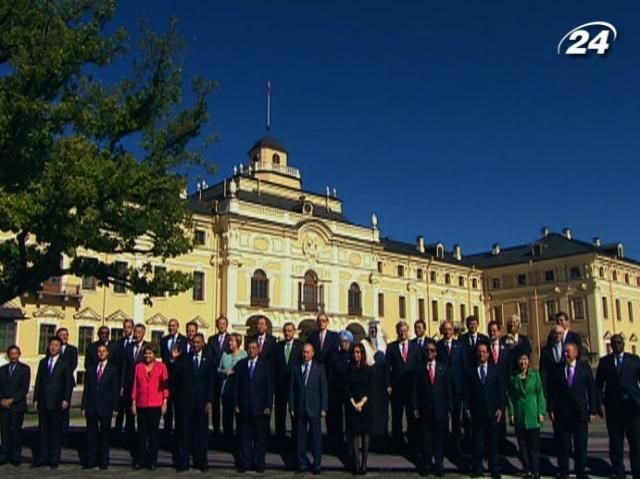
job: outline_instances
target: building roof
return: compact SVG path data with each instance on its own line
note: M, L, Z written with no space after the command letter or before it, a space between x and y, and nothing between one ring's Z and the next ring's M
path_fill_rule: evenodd
M250 151L260 148L268 148L286 153L288 151L283 147L281 143L269 135L268 135L258 140L251 148Z
M551 233L540 238L532 243L524 244L500 249L498 255L491 251L468 255L462 259L463 263L481 269L487 269L504 266L526 263L530 261L541 261L584 254L593 253L620 259L635 264L640 264L638 261L628 258L622 258L618 256L618 243L599 245L572 238L570 239L559 233Z
M426 259L434 258L440 261L459 265L468 266L462 261L458 261L455 257L452 252L445 249L443 258L437 258L437 246L442 243L425 244L425 252L423 253L418 250L417 243L409 243L391 239L392 238L381 238L380 241L384 251L399 254L420 257Z

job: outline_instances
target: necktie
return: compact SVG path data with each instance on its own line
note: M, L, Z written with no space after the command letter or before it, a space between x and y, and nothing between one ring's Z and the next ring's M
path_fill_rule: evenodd
M481 365L483 366L480 366L480 379L482 384L484 385L486 381L486 369L485 365Z
M475 346L476 342L476 337L474 334L472 337L472 346Z
M429 378L432 385L436 384L435 383L435 369L431 363L429 363Z
M219 345L219 349L222 350L223 346L224 339L224 335L223 334L219 334L218 339Z
M322 351L325 338L325 333L324 331L320 333L320 351L321 349Z
M9 368L9 375L12 376L14 371L15 371L16 365L17 364L12 364Z
M137 343L135 343L133 350L133 356L134 360L136 359L138 354L139 344Z
M451 354L451 341L448 341L447 343L448 353L450 357Z
M51 376L53 369L54 365L54 361L52 357L51 359L50 357L48 365L48 370L49 376Z
M250 362L249 373L250 379L254 378L253 377L255 366L255 362L253 361Z
M288 366L291 350L291 342L287 342L285 346L285 361Z
M98 367L97 376L97 380L100 381L103 375L103 369L104 367L102 363L100 363Z
M499 348L494 342L492 345L493 352L492 350L494 364L498 364L499 358Z
M622 363L623 359L622 355L620 355L616 357L616 368L618 375L620 375L622 370Z
M402 354L403 362L407 363L407 347L406 342L403 342L402 345Z
M262 352L264 341L264 339L261 335L259 338L259 348L260 352Z
M304 383L305 387L307 384L309 369L308 363L305 363L303 373Z
M561 361L561 349L560 343L557 343L555 348L554 349L555 362L558 363Z
M419 338L418 341L419 346L422 347L423 345L423 339L421 338Z
M197 371L199 368L199 357L196 353L196 355L194 355L194 359L193 364L194 362L194 369Z
M569 387L572 387L574 382L574 367L573 365L569 365L568 367L567 374L567 380Z

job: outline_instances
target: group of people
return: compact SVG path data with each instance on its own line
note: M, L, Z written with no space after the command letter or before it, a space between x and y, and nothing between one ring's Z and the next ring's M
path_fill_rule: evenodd
M396 326L396 339L387 345L377 322L371 322L368 336L355 343L351 331L331 332L327 314L317 315L317 329L303 342L295 338L295 324L285 323L279 342L270 332L267 317L257 319L257 333L246 338L228 331L228 320L223 316L216 320L217 333L206 340L194 322L186 324L186 335L180 334L178 320L168 321L168 334L160 340L159 351L145 339L145 325L124 321L122 339L111 341L108 327L100 327L97 341L87 346L80 414L86 419L86 468L108 468L110 441L114 432L127 440L134 468L156 469L161 417L165 433L172 437L174 466L179 472L193 467L206 472L210 416L214 430L234 452L237 470L263 472L272 411L275 419L275 443L283 448L292 443L297 471L321 472L323 420L334 453L348 447L353 474L366 474L371 438L385 436L391 407L391 439L396 451L414 453L420 474L442 476L445 451L459 467L473 477L483 476L485 459L492 478L501 477L499 455L506 440L507 423L514 428L525 478L540 476L540 429L547 416L552 423L560 479L569 476L569 457L573 454L577 478L585 478L588 426L598 415L606 419L613 479L625 477L623 455L625 434L628 440L633 478L640 479L640 358L624 351L624 338L620 335L611 336L611 354L600 359L594 379L590 364L582 360L583 348L580 336L571 330L568 316L561 311L542 351L539 370L530 369L531 343L520 331L520 320L515 316L508 318L504 335L499 322L490 321L486 335L478 332L479 322L473 315L466 319L466 332L456 337L452 321L443 321L438 342L426 336L425 321L414 322L414 337L409 340L409 325L401 320ZM33 396L34 407L38 412L38 443L33 465L58 467L61 444L67 428L78 350L68 343L68 331L62 328L49 340L47 353L38 365ZM12 345L7 352L9 363L0 369L0 418L2 437L0 463L20 464L22 427L30 381L30 368L20 361L20 346ZM464 454L471 452L471 467L467 470ZM473 444L470 452L463 447L465 436ZM292 425L287 436L287 419Z

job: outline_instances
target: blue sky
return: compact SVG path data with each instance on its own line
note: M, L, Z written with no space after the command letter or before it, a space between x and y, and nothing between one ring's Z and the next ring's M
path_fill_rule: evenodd
M273 82L273 135L290 151L290 163L302 170L305 189L323 192L326 185L336 187L349 219L365 225L376 211L383 235L412 242L421 233L428 242L462 243L464 253L488 249L493 242L509 245L533 241L544 224L557 232L567 225L582 240L598 235L605 242L622 240L628 254L640 258L640 222L636 220L640 141L640 26L640 5L637 1L509 0L494 1L258 0L252 1L138 0L122 1L117 22L134 30L141 17L147 17L155 28L163 28L174 15L190 46L184 70L187 77L198 73L221 83L211 100L212 123L209 127L221 140L210 150L211 160L221 168L218 175L207 179L211 185L230 173L234 165L246 160L246 151L265 131L265 81ZM593 20L609 21L618 29L618 38L606 55L577 58L555 53L558 41L572 28Z

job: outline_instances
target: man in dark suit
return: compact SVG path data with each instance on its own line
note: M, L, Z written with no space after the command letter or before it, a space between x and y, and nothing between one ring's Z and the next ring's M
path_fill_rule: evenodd
M0 428L2 443L0 450L0 465L10 462L13 466L19 466L21 462L22 440L22 428L24 415L27 410L27 403L26 399L30 384L30 370L29 366L19 361L21 354L20 348L16 345L11 345L7 351L8 363L0 368Z
M227 332L228 326L228 319L223 315L216 318L216 325L217 333L208 338L207 347L207 354L214 365L219 365L222 354L229 351L229 342L231 335ZM220 419L221 407L221 389L224 381L224 377L220 377L216 375L214 387L214 393L212 411L212 423L214 434L219 434L221 423Z
M48 354L40 360L34 390L34 407L38 412L39 446L33 465L37 467L48 465L53 469L57 468L60 460L61 444L61 438L63 430L63 412L69 408L73 386L72 374L67 364L61 358L62 342L58 337L51 337L48 344Z
M190 321L185 325L186 341L186 348L184 351L186 354L191 355L193 354L193 340L196 334L198 333L199 329L198 323L194 321Z
M98 466L102 469L108 469L110 453L111 420L117 413L120 395L120 382L121 376L117 366L109 360L109 348L104 344L99 344L96 350L97 363L86 369L85 374L84 387L81 402L81 414L86 420L87 459L84 468L91 469Z
M307 342L303 347L302 354L302 364L298 364L293 368L291 377L289 402L292 416L295 425L297 466L299 473L310 469L315 474L320 473L322 452L321 418L325 416L328 409L328 387L323 365L314 360L314 346ZM310 465L307 456L307 443L310 446L314 462Z
M518 358L523 354L530 356L532 350L531 343L528 337L519 333L521 323L520 318L516 315L511 315L507 320L506 325L507 331L507 335L503 335L500 340L509 353L510 360L509 363L509 375L514 374L518 369Z
M171 375L171 370L170 366L172 359L172 355L171 353L174 345L180 344L180 350L183 351L186 349L186 345L187 337L179 333L179 323L177 319L170 319L167 324L168 334L162 337L160 343L160 352L162 360ZM164 417L164 433L169 436L173 430L174 410L173 396L175 392L172 388L167 403L167 411Z
M563 347L568 343L572 343L577 345L578 355L578 359L580 359L583 351L583 347L582 340L579 334L571 330L571 323L568 315L565 311L561 311L556 314L555 320L557 325L561 326L563 330L563 334L562 341ZM549 337L547 343L548 344L552 343L553 338Z
M57 330L56 335L62 342L62 347L60 355L60 359L66 364L68 369L72 375L72 379L73 387L76 387L75 374L78 364L78 350L76 346L69 344L69 332L67 328L62 327ZM66 445L66 439L70 421L69 409L63 410L63 426L62 443Z
M122 327L123 336L115 343L114 348L110 356L111 362L117 367L121 374L121 380L124 372L126 355L126 351L133 342L133 334L134 324L131 319L125 319L123 322L123 329ZM124 389L122 383L121 385L120 398L118 408L118 414L115 423L114 431L121 434L124 421L127 416L125 408L126 399L124 395Z
M97 331L98 340L89 344L85 352L84 367L85 371L96 366L98 362L97 349L100 345L106 345L109 351L110 361L114 361L110 357L117 355L114 351L118 344L109 341L110 335L110 329L106 326L101 326Z
M298 340L294 338L295 330L295 325L288 321L283 327L283 340L279 341L275 348L273 356L273 365L275 392L275 426L276 436L281 446L283 447L286 433L286 426L287 406L289 399L290 380L292 368L300 364L302 353L302 343Z
M419 319L414 322L414 329L415 337L410 341L416 344L420 350L424 350L429 342L429 338L426 337L426 324L424 320Z
M564 346L562 340L564 331L562 326L556 324L553 326L549 335L550 341L541 349L540 366L541 378L542 378L545 394L548 398L549 390L549 378L553 377L555 369L562 366L565 360L564 353Z
M569 458L573 441L575 471L578 479L587 478L585 470L587 451L588 423L594 420L598 411L598 404L591 367L586 363L578 361L578 345L570 341L565 346L565 366L557 367L549 379L548 401L547 406L553 425L558 452L558 479L566 479L569 474Z
M454 332L453 321L444 321L440 327L442 338L437 344L437 355L438 361L443 363L447 366L449 377L452 383L451 394L451 429L449 442L451 454L456 460L460 460L462 452L462 442L461 423L465 374L468 367L465 352L459 341L453 338ZM445 424L445 430L448 429L448 421Z
M408 341L408 325L405 321L401 321L396 324L397 339L387 346L385 358L385 370L387 391L390 396L392 415L392 436L397 450L402 451L406 445L403 432L403 415L406 415L408 430L409 441L411 445L415 445L416 429L410 402L413 389L414 368L421 353L417 345Z
M614 334L610 341L612 353L600 359L596 375L597 392L602 396L601 414L606 420L609 439L609 454L613 471L612 479L621 479L625 478L624 453L624 439L625 433L629 444L629 455L633 479L640 479L640 358L636 355L624 352L624 338L619 334Z
M189 469L189 456L193 455L193 466L203 472L208 470L207 450L208 446L208 416L211 411L216 368L205 352L205 339L201 333L196 333L193 338L193 353L190 357L182 349L183 345L179 343L173 344L171 370L170 374L173 385L176 419L176 471L185 471Z
M234 369L236 377L235 390L235 396L236 412L239 418L239 438L240 446L238 462L238 472L243 472L252 467L258 472L264 472L268 423L273 403L273 375L270 362L260 357L260 349L257 341L254 339L249 341L247 349L248 357L238 362Z
M422 463L420 467L420 473L425 476L433 472L440 477L444 474L443 462L444 452L444 442L450 412L453 406L452 387L453 383L448 366L443 362L437 362L438 350L435 342L429 340L425 346L426 354L426 360L419 360L416 365L415 372L412 404L416 420L418 420L421 440L419 441L422 447Z
M476 345L477 362L475 367L470 367L466 375L464 405L465 415L470 419L474 444L473 460L471 477L480 477L483 473L483 461L487 450L489 470L493 478L501 478L498 460L498 426L503 417L506 400L506 386L504 382L504 377L490 361L489 347L486 343L482 342Z
M472 365L476 363L476 358L477 358L475 349L478 344L483 343L489 345L489 340L488 336L478 332L479 326L479 321L477 317L473 315L466 317L466 324L467 332L461 335L458 341L464 349L466 356L466 361L468 365Z
M490 342L490 356L489 361L495 366L496 370L502 377L503 384L508 384L509 377L511 373L511 357L510 352L502 340L502 330L499 322L493 320L488 323L488 334ZM504 453L508 445L506 437L506 414L503 414L499 426L498 440L500 448Z
M129 449L132 459L135 455L136 434L135 423L135 417L131 409L132 399L131 395L135 373L135 368L137 364L144 361L144 350L148 342L144 340L146 332L146 326L140 323L135 325L133 332L133 340L127 347L124 353L124 364L122 374L121 389L125 402L125 414L126 418L125 435L130 446Z
M255 341L257 342L261 359L269 362L272 367L272 357L275 346L277 342L276 338L271 334L269 332L269 323L266 317L260 316L257 320L256 324L257 332L248 342Z

